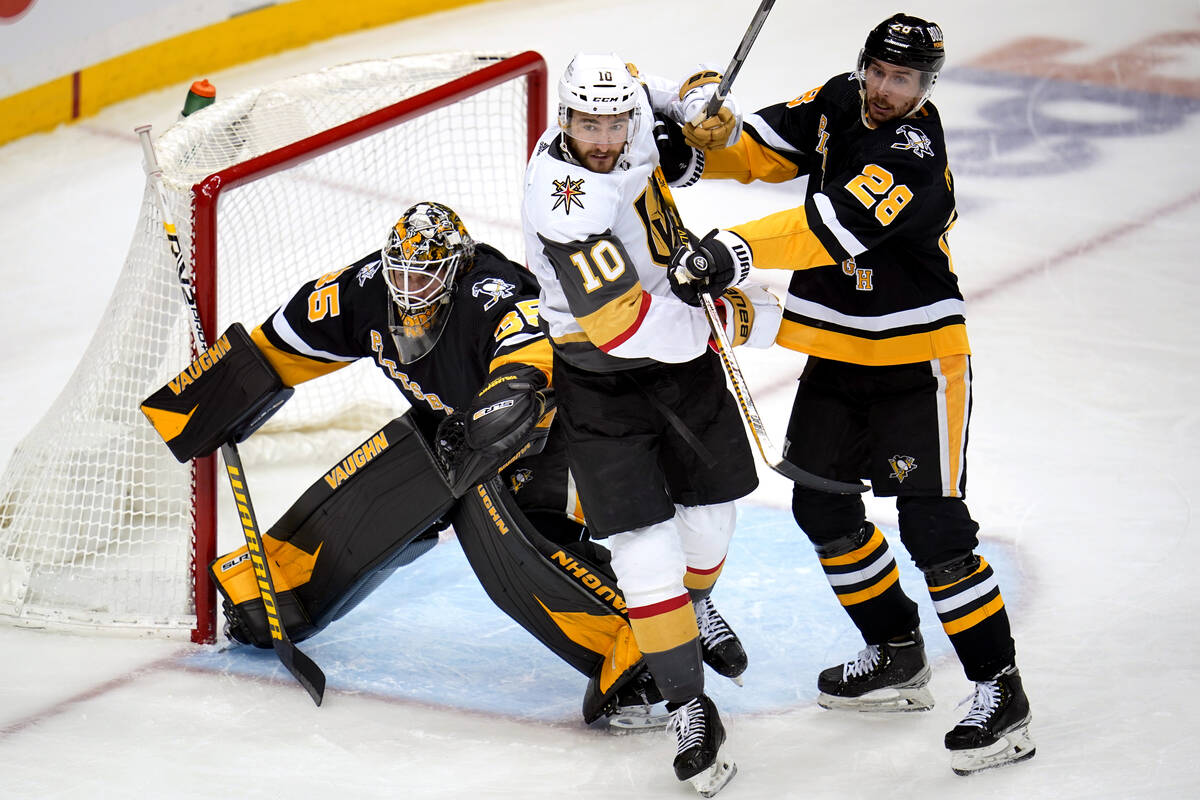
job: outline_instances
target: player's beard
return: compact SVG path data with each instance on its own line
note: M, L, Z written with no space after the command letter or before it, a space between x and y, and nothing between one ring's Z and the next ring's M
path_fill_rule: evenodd
M574 156L590 171L603 174L611 172L615 167L624 147L624 143L613 143L601 145L571 138L570 143Z
M865 101L867 115L873 123L880 124L903 117L912 109L916 102L916 98L910 99L907 103L897 104L889 99L882 98L879 93L873 93L867 90Z

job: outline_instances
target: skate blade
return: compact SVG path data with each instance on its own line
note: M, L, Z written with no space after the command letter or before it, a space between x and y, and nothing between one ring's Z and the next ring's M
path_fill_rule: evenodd
M1028 725L1007 733L1002 739L989 746L967 750L951 751L951 768L954 773L961 776L970 775L980 771L1023 761L1032 758L1036 752L1036 746L1028 732Z
M619 735L657 731L665 729L668 724L670 716L663 705L662 713L656 713L653 706L637 706L624 709L618 709L618 712L608 719L608 730L610 734Z
M820 707L833 710L845 710L882 713L927 711L934 707L934 699L929 689L922 687L889 688L876 690L857 697L840 697L820 692L817 703Z
M737 766L733 761L722 760L719 755L714 764L702 772L688 779L699 794L704 797L711 798L723 789L737 773Z

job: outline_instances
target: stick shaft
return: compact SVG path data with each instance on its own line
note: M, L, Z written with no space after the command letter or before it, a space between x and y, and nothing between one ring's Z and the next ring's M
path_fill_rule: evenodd
M760 4L718 85L718 89L707 105L705 112L705 117L712 117L716 115L725 99L728 95L732 84L741 68L769 13L774 4L775 0L761 0Z
M264 604L272 637L272 644L279 659L307 691L318 706L322 703L325 677L319 667L290 641L279 617L277 597L237 447L232 439L221 447L231 489L239 511L246 545L255 569L260 596ZM150 135L151 125L135 127L143 150L145 172L154 191L168 246L175 261L182 295L191 315L194 356L207 349L206 337L200 317L190 268L183 253L162 184L162 174Z
M837 481L812 474L783 459L772 443L757 409L719 317L714 301L708 292L701 292L699 296L727 378L744 421L751 434L764 461L768 466L798 484L809 488L836 494L855 494L865 492L867 487L863 484Z

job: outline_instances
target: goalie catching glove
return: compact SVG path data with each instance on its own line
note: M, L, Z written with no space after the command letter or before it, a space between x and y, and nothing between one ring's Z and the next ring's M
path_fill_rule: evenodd
M706 292L715 297L721 294L729 287L742 283L748 275L752 264L751 249L744 239L730 231L713 229L694 247L688 244L680 245L672 254L668 270L668 277L672 291L680 300L695 307L700 305L699 293Z
M494 369L465 412L457 412L439 425L437 436L439 456L448 472L453 492L458 497L471 487L497 474L517 458L538 453L544 446L554 411L553 392L543 371L526 364L512 363Z
M703 150L718 149L734 145L740 136L742 127L742 116L732 95L726 95L716 115L707 117L707 106L717 92L722 74L712 69L703 69L684 80L679 91L679 102L676 112L683 126L682 133L688 145Z

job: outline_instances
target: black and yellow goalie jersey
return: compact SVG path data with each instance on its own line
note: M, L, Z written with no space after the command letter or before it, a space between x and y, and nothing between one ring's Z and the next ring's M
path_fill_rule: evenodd
M813 356L872 366L918 362L969 352L962 301L946 238L956 219L953 185L938 111L928 102L912 117L872 126L864 120L857 80L848 72L786 103L769 106L745 118L745 133L733 147L707 152L703 177L782 182L797 179L797 191L804 194L803 205L730 228L751 243L755 267L794 269L777 343Z
M551 351L538 323L538 287L531 273L490 246L477 243L472 268L458 275L447 327L429 353L409 364L401 364L390 329L392 302L381 268L378 250L341 269L307 284L252 332L252 337L287 385L292 386L343 367L361 358L370 358L410 401L417 424L430 435L440 420L457 409L466 408L490 371L507 363L531 364L550 376Z

